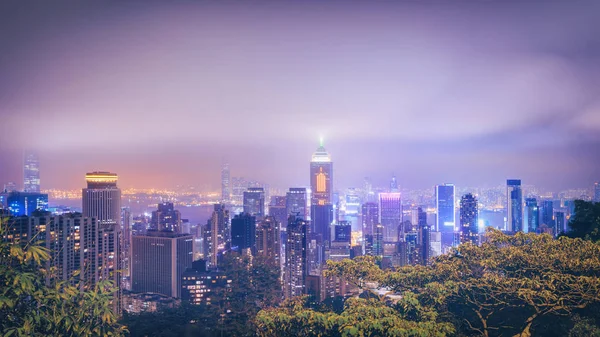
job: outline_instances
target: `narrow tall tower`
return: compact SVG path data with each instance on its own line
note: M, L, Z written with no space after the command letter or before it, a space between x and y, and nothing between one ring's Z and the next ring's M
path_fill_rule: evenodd
M40 182L39 161L38 157L35 153L31 152L24 152L23 173L23 192L31 192L40 193Z
M506 230L509 232L517 232L523 230L523 201L521 185L521 180L515 179L508 179L507 182L507 221Z
M221 173L221 189L222 193L221 200L226 203L227 202L231 199L230 172L229 163L225 163L222 168Z
M329 154L323 146L323 140L321 139L320 144L315 153L313 153L310 165L310 178L312 195L311 200L311 205L321 205L332 204L333 174L333 163Z

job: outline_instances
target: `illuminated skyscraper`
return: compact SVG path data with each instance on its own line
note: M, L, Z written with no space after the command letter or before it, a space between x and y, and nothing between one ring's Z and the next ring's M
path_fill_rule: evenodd
M278 224L287 224L287 219L289 215L287 211L287 196L275 196L271 198L271 203L269 207L268 215L276 220Z
M379 223L384 228L383 237L384 241L392 242L397 241L398 235L398 229L402 221L401 193L379 193L379 210L380 214L379 219Z
M320 145L320 146L312 156L310 167L310 178L312 195L311 200L311 205L319 205L332 204L333 180L333 164L330 155L323 146L322 139Z
M454 232L455 228L455 186L452 184L445 184L443 185L437 185L435 189L436 201L436 208L437 212L436 219L436 230L442 232Z
M32 152L26 152L24 155L23 178L24 183L24 187L23 191L27 192L40 193L40 181L39 160L36 154Z
M465 195L461 198L460 205L460 243L470 242L476 245L478 244L478 210L477 199L470 193Z
M266 217L258 223L256 231L256 254L273 261L274 265L280 266L281 247L280 228L280 223L272 216Z
M227 202L231 199L230 172L229 164L225 163L222 168L221 173L221 192L222 194L221 199L223 202Z
M363 236L364 237L367 235L372 235L374 230L374 226L376 226L379 222L379 208L377 203L373 202L368 202L363 204L361 210L361 217Z
M507 221L506 230L509 232L517 232L523 230L523 201L521 185L521 180L515 179L508 179L507 182Z
M121 279L122 262L121 245L122 241L121 222L121 191L117 186L118 177L117 174L108 172L92 172L86 174L87 188L82 189L82 211L84 217L95 218L98 223L98 241L97 245L98 275L98 280L112 279L114 283L120 289ZM118 291L117 301L113 302L114 308L120 310L120 290Z
M524 220L523 232L530 232L535 233L538 229L540 225L539 207L536 198L526 198L525 201Z
M4 196L10 215L15 216L20 216L25 215L29 216L33 214L36 210L40 210L44 211L48 210L48 195L35 192L10 192Z
M217 267L219 255L228 248L231 242L230 235L230 222L229 211L225 209L225 205L221 204L214 204L214 210L211 217L208 221L204 231L204 245L205 259L207 259L207 264L213 268Z
M244 213L247 213L256 217L263 217L265 214L265 193L264 188L260 187L252 187L243 193L243 203Z
M307 273L307 247L308 225L302 218L290 216L288 220L287 231L286 256L284 284L284 294L286 298L289 298L305 294L305 281Z

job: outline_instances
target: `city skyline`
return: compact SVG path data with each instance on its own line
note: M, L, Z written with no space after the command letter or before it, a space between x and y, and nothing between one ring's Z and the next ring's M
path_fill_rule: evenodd
M77 6L41 4L34 10L18 3L3 2L1 28L0 40L6 52L0 60L0 111L3 121L0 136L0 180L22 182L20 159L24 148L39 152L42 188L76 188L81 184L80 173L104 169L121 173L123 187L192 185L218 187L223 156L228 158L232 176L251 177L278 186L307 186L303 163L314 149L314 141L322 135L336 162L336 186L359 186L366 175L383 186L394 172L401 188L425 187L446 182L462 185L498 184L511 177L520 177L525 182L555 189L586 186L597 179L600 154L598 98L600 90L599 31L595 15L600 4L586 1L565 3L487 3L465 2L432 6L416 3L382 3L366 5L358 2L248 5L176 3L170 6L136 3L103 7L93 3Z

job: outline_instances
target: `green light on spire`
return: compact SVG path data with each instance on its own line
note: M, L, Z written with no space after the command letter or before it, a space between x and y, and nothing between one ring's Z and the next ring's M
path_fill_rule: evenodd
M320 139L319 144L320 142L320 147L323 147L324 145L324 141L323 137L320 137Z

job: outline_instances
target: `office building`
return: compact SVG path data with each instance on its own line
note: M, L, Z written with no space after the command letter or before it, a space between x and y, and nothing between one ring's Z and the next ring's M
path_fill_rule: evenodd
M131 277L130 273L131 269L131 251L132 229L133 220L131 212L129 208L123 206L121 213L121 219L122 245L121 256L123 269L121 286L122 284L122 289L131 290Z
M284 294L286 298L289 298L305 294L305 280L307 273L307 247L308 225L306 221L299 217L290 216L288 220L287 230L286 255L284 286Z
M551 200L544 200L540 206L540 225L544 224L550 228L555 228L554 219L554 212L553 201Z
M256 217L264 217L265 213L265 192L264 188L260 187L252 187L243 193L243 205L244 213L247 213Z
M379 210L380 214L379 219L379 224L384 228L384 241L392 242L397 241L398 233L398 229L402 222L402 218L401 193L393 193L379 193Z
M395 175L393 175L390 182L390 192L395 193L399 192L399 189L397 180Z
M167 202L158 204L158 209L152 212L151 224L151 228L155 230L162 231L172 231L176 233L182 233L182 222L181 215L180 211L174 209L173 203L165 203Z
M307 188L290 188L286 195L286 202L287 216L293 215L295 216L299 216L304 219L308 219L308 215L309 213L307 207L308 202L307 199Z
M256 243L256 218L248 213L243 213L235 216L231 221L231 248L241 254L255 253Z
M567 231L567 225L566 221L565 212L559 211L558 210L555 214L555 228L554 233L555 235L559 235L559 234Z
M460 243L464 243L469 242L476 245L478 244L478 206L476 197L469 193L461 197L460 206Z
M149 292L161 294L166 296L180 298L181 296L181 278L184 271L192 266L193 254L193 236L185 234L179 234L171 232L155 231L150 230L144 235L140 235L132 237L132 292L143 293Z
M425 224L425 225L419 227L420 239L420 260L421 264L426 265L430 264L431 252L431 239L430 234L431 230L429 225Z
M267 216L258 223L256 230L256 255L265 257L266 259L271 260L277 265L280 265L281 249L280 223L272 216Z
M231 200L233 205L243 207L243 193L247 190L248 186L248 182L242 177L231 177Z
M519 231L523 231L523 201L521 184L521 180L515 179L508 179L507 182L507 221L506 230L513 233Z
M33 193L40 193L40 178L39 161L38 157L35 153L31 152L27 152L24 154L23 171L23 181L24 185L23 191Z
M35 192L9 192L5 197L7 206L11 216L29 216L33 214L36 210L47 211L48 209L48 196L49 195Z
M435 198L437 214L436 217L436 230L445 233L453 233L455 230L455 186L452 184L446 184L442 185L437 185L435 189Z
M379 208L377 203L373 202L367 202L362 205L361 210L361 220L363 237L367 235L372 235L374 226L378 225L379 219Z
M223 203L227 203L230 201L231 197L231 187L230 170L229 165L230 164L226 163L222 166L221 175L221 199Z
M525 198L524 220L523 231L528 232L536 233L539 229L540 225L540 215L538 203L536 198Z
M287 224L287 219L289 215L287 211L287 196L275 196L271 198L271 203L269 206L269 210L268 215L276 220L280 224Z
M324 205L312 205L311 208L312 219L310 232L320 236L322 244L327 246L327 243L331 242L331 226L334 221L334 212L332 204L326 204Z
M311 205L324 205L333 203L332 195L333 189L333 164L331 160L331 157L324 147L321 139L320 145L314 154L313 153L310 165L310 178L312 195L311 198Z

